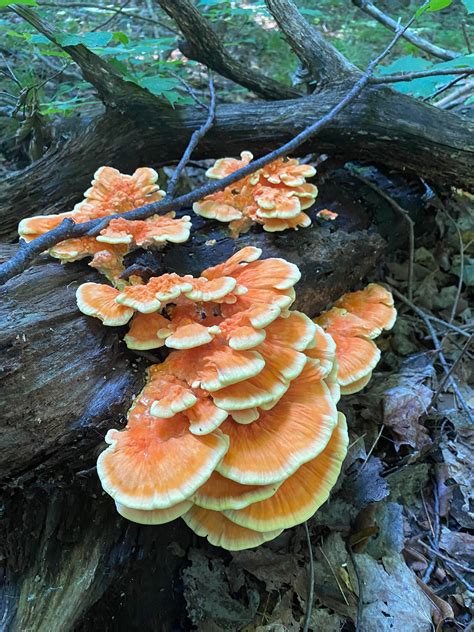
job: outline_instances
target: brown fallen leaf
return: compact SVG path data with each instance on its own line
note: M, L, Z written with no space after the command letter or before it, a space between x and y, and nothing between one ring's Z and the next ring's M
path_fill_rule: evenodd
M453 559L464 564L474 568L474 536L466 532L452 531L443 526L439 544L440 548L447 552Z
M420 418L425 415L431 402L433 393L431 389L421 383L407 381L385 391L383 401L383 420L386 427L390 429L394 437L394 443L397 450L403 445L408 445L419 451L431 444L431 440L426 429L420 422Z
M423 591L434 606L433 615L433 621L436 625L436 631L441 630L444 622L447 620L454 619L454 613L449 603L442 599L433 592L430 587L425 584L422 580L417 577L416 580L418 585Z
M445 440L440 446L444 461L447 465L448 469L449 478L453 480L456 484L453 489L453 499L451 507L451 513L461 525L466 528L474 528L474 429L470 427L458 427L454 440Z
M298 558L293 554L278 554L267 548L260 547L253 550L245 550L232 553L233 559L230 566L230 574L235 573L242 569L250 573L259 580L264 582L266 587L267 591L279 590L285 585L292 585L296 578L300 570L298 563Z
M358 510L359 510L371 503L379 501L383 499L389 495L389 489L386 480L380 476L384 469L384 465L380 459L372 456L365 463L355 462L347 472L347 478L341 496L348 501Z

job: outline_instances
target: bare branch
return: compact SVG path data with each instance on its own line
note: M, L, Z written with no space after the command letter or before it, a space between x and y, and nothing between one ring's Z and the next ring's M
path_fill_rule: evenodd
M436 107L443 109L453 107L459 103L462 103L469 96L474 92L474 80L466 82L463 86L461 86L454 90L449 94L438 100L433 103Z
M167 191L167 197L173 199L178 181L182 174L191 157L192 153L197 146L199 142L205 135L213 125L215 117L216 103L216 98L214 85L212 76L209 76L209 82L210 102L207 119L201 127L192 134L190 141L168 184Z
M423 102L428 102L442 94L462 81L468 76L464 74L465 75L460 75L456 77L450 81L446 83L434 92L423 99Z
M202 63L219 74L245 87L266 99L289 99L296 98L302 95L298 90L274 80L248 65L237 60L227 52L209 23L199 12L189 0L157 0L159 4L166 13L173 18L185 37L185 41L179 43L180 49L186 56Z
M382 84L404 82L408 82L416 79L428 77L442 76L459 75L467 77L469 75L474 74L474 68L454 68L449 69L437 69L423 71L400 73L371 78L371 84Z
M144 219L155 214L163 214L170 211L176 211L188 206L212 193L219 191L264 167L278 158L292 153L301 145L334 120L344 108L354 101L369 83L377 66L389 54L403 34L404 28L396 33L392 40L382 53L369 64L365 72L342 99L326 114L318 119L289 141L275 150L261 157L222 179L209 183L175 199L167 198L121 214L116 214L82 223L74 224L71 219L65 218L59 226L27 244L23 243L17 254L9 261L0 266L0 284L4 283L9 279L24 270L35 257L59 242L72 237L95 236L109 222L113 219L119 217L130 220ZM405 29L410 26L414 17L408 23Z
M300 13L292 0L265 0L267 7L277 22L280 29L284 34L290 46L310 72L313 78L322 84L353 75L359 75L360 71L320 35L318 31L309 24Z
M403 37L413 45L431 55L444 60L451 60L461 56L457 52L442 48L433 44L424 38L416 35L413 31L409 30L404 33ZM368 0L352 0L353 4L372 17L388 29L396 32L401 28L399 23L383 12Z

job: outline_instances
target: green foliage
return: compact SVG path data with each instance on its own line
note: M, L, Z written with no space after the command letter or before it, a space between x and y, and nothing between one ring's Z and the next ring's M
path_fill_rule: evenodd
M38 6L36 0L0 0L0 8L5 8L11 5L15 4L33 6Z
M174 106L189 104L192 100L179 80L185 80L199 90L204 100L207 92L207 79L199 65L183 58L177 51L179 35L160 27L161 22L173 24L158 8L153 15L159 25L155 26L142 18L147 15L137 0L133 0L120 15L115 13L120 7L120 2L100 0L93 7L69 8L67 0L58 0L64 4L64 9L41 7L41 15L54 25L56 38L64 46L83 44L103 58L124 78L166 99ZM66 72L49 82L69 60L69 55L8 11L0 15L0 37L3 49L12 53L9 60L23 88L39 86L38 94L41 114L47 116L67 116L100 106L95 91L90 85L71 74L77 72L71 63ZM284 83L291 83L298 64L298 60L277 28L263 0L196 0L196 6L215 26L229 53ZM330 41L355 64L362 68L387 44L390 36L385 29L346 0L295 0L305 18L324 32ZM431 0L412 28L435 44L464 52L466 44L460 27L461 20L469 20L466 13L473 10L474 0ZM401 40L385 68L380 69L380 73L407 72L438 67L419 50L405 40ZM450 77L442 76L393 85L395 89L424 98L449 81ZM423 0L380 1L380 7L404 24L420 6ZM249 99L248 91L216 77L219 101ZM20 89L7 78L0 76L0 92L9 93L10 97L0 97L0 106L6 98L9 105L19 98ZM467 56L455 62L473 66L472 58ZM131 19L125 12L140 14L140 20ZM7 0L0 0L0 7L13 3ZM34 0L23 0L22 4L34 5Z
M430 0L418 9L416 13L417 17L421 15L426 11L430 12L439 11L450 6L454 0Z
M474 13L474 0L462 0L463 3L468 13L470 14Z

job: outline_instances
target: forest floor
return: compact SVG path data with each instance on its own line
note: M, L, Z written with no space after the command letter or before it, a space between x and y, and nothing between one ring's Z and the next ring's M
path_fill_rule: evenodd
M415 247L391 248L377 273L369 281L383 282L394 289L398 318L393 329L377 341L383 356L368 386L361 393L341 399L340 407L347 417L350 430L350 449L339 481L329 500L308 523L310 544L303 525L285 532L279 538L253 550L225 554L199 540L184 559L183 584L189 621L200 631L285 632L300 631L309 606L310 567L313 563L314 596L309 629L327 632L359 630L364 632L409 631L442 630L473 629L470 615L474 593L474 508L473 501L474 471L472 353L469 349L474 326L467 296L474 281L472 251L474 232L474 199L459 190L442 201L430 192L419 200L432 219L415 225ZM344 221L343 214L332 225L334 231ZM456 388L471 416L463 409Z

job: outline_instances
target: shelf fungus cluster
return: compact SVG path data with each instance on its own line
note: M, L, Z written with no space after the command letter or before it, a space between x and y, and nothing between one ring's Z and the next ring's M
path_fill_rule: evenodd
M117 287L125 286L125 282L119 278L124 269L123 258L127 253L136 248L159 247L167 242L180 243L186 241L189 237L191 226L190 217L186 216L176 220L173 212L163 216L155 215L141 221L131 221L121 218L112 219L99 235L68 239L57 244L48 251L50 255L64 262L70 262L91 257L90 265L106 276ZM111 167L100 167L95 174L90 187L84 194L84 200L75 205L73 211L50 215L39 215L23 219L19 225L19 236L27 242L31 241L61 224L64 218L79 223L129 211L149 203L161 200L166 195L157 185L158 175L154 169L144 167L136 170L133 175L126 175Z
M380 355L372 339L393 324L396 314L390 293L376 284L341 298L337 305L314 321L291 308L300 274L296 266L280 258L260 259L261 250L246 246L223 263L203 271L200 278L167 274L129 285L122 290L103 284L85 283L76 291L79 309L102 320L105 325L130 325L124 342L132 349L169 348L169 354L162 363L149 366L146 385L130 407L125 430L109 430L105 438L109 446L98 458L98 472L103 488L115 501L118 512L127 519L144 524L160 524L182 517L189 527L215 545L234 550L254 547L277 536L284 530L305 521L326 501L340 471L348 443L346 420L336 407L341 392L352 393L365 385ZM218 161L215 168L221 173L231 166Z
M316 172L312 165L302 164L296 159L280 158L263 168L216 193L207 196L193 205L194 212L206 218L228 223L234 236L246 231L255 223L263 224L263 229L270 232L280 231L291 228L306 227L311 224L311 220L304 210L312 206L319 190L316 186L306 182L306 178L314 176ZM253 157L249 151L243 151L240 159L228 158L219 159L206 173L209 178L221 179L250 163Z

